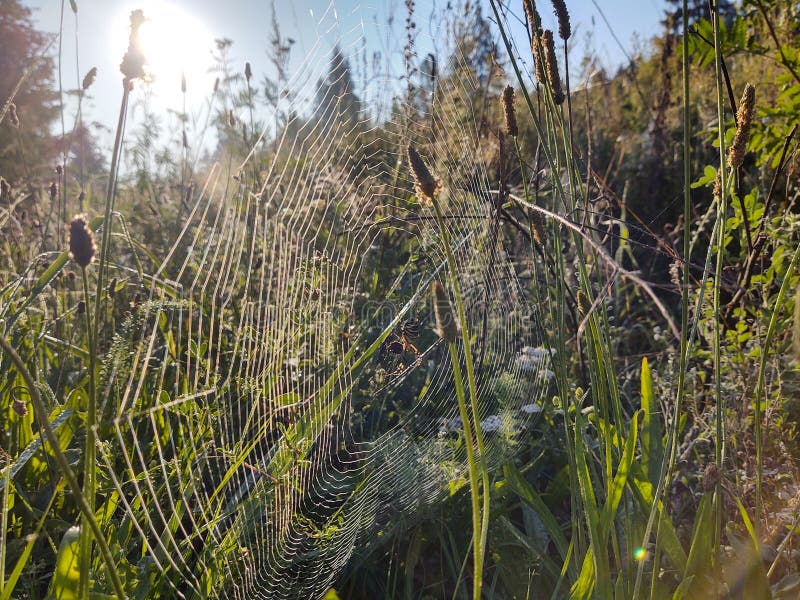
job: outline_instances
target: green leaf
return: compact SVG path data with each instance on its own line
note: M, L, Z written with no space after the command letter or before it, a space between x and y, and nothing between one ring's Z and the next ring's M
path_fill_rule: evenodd
M80 578L79 563L79 549L80 527L74 525L64 533L59 548L53 577L50 587L50 594L57 600L76 600L78 596L78 590Z
M652 376L646 356L642 361L641 376L641 405L644 413L642 425L641 440L642 459L643 467L650 483L656 488L660 476L663 457L663 438L658 405L654 397Z

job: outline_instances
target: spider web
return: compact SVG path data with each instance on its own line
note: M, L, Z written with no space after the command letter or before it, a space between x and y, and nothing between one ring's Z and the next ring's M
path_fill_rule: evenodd
M431 209L416 201L404 148L414 142L443 183L442 205L454 250L477 361L479 404L488 436L488 461L496 467L513 452L513 440L546 392L544 354L521 350L540 343L539 316L527 298L497 219L495 174L496 137L479 134L485 99L466 50L454 48L447 19L433 19L429 27L414 29L408 62L417 65L422 48L439 47L442 73L432 98L407 93L406 83L388 75L363 96L373 104L354 122L345 117L335 96L323 99L325 119L296 116L273 141L265 129L260 152L269 143L271 161L259 190L251 191L253 154L239 165L236 177L218 165L195 195L182 233L154 277L151 295L118 330L106 368L104 397L119 399L102 407L114 425L99 448L113 509L124 515L120 544L144 558L144 577L166 581L177 597L306 598L321 596L356 552L369 553L401 515L411 515L466 482L466 464L448 354L434 333L430 289L433 279L448 280L444 249ZM302 99L314 96L318 64L329 64L332 50L321 35L289 82L299 93L287 101L286 114L303 115ZM365 47L364 28L342 34L333 4L317 23L317 32L335 32L344 56L356 57ZM386 351L388 342L401 340L403 322L419 319L421 332L397 355ZM422 21L434 8L419 1L414 14ZM386 283L373 274L392 265L395 275Z

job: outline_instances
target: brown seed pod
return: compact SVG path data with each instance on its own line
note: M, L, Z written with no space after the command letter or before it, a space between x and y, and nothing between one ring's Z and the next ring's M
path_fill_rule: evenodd
M728 164L730 168L735 169L740 167L744 160L754 112L755 100L755 88L751 84L747 83L744 90L737 113L737 130L732 144L728 153Z
M51 201L55 200L57 198L58 192L58 187L56 183L52 181L49 187L49 194Z
M502 102L505 118L506 133L513 137L517 137L519 132L516 117L514 103L514 98L515 94L512 86L508 85L503 89Z
M559 35L562 39L567 40L571 34L570 17L564 0L551 0L559 25Z
M441 189L441 183L436 177L432 175L428 167L424 161L413 146L409 144L407 150L407 155L411 168L414 182L415 190L418 196L424 197L432 199L438 194Z
M556 105L563 104L565 97L562 88L558 68L558 64L556 56L553 35L551 30L545 30L541 37L545 55L545 67L549 84L553 95L553 99Z
M70 234L69 245L71 257L75 263L84 268L90 264L95 254L96 249L94 244L93 235L84 216L79 214L70 222Z
M433 282L434 307L434 311L436 326L435 330L438 336L448 342L455 342L460 331L458 324L453 313L449 298L444 288L440 282L437 280Z
M252 73L251 66L249 62L245 62L245 68L244 72L247 83L248 82L250 81L252 77Z
M537 38L541 29L541 19L535 6L533 0L523 0L523 6L527 19L530 30L531 36L534 40Z
M82 81L82 90L85 91L95 82L97 74L97 67L92 67L85 75Z
M12 408L15 413L20 417L25 417L28 413L28 411L26 403L19 399L15 399L12 404Z

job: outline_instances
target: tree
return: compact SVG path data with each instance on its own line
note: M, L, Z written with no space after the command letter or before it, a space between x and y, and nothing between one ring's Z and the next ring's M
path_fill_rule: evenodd
M33 26L31 9L23 6L16 0L4 0L0 5L0 36L4 48L0 55L0 104L11 100L15 105L19 123L16 127L8 114L0 125L0 174L17 186L22 182L29 184L46 183L53 177L53 169L57 156L57 145L49 130L57 114L58 95L53 86L54 63L50 51L51 40Z
M317 82L314 118L321 122L325 128L334 127L339 123L354 126L358 121L362 113L361 102L356 93L349 63L337 45L333 51L327 74Z

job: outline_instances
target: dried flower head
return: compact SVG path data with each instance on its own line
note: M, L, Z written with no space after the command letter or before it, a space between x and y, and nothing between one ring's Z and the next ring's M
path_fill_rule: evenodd
M248 62L245 63L245 68L244 72L247 83L248 82L250 81L252 77L252 73L251 64Z
M728 153L728 164L730 168L735 169L740 167L744 160L747 145L754 112L755 100L755 88L751 84L747 83L744 90L737 113L737 130L732 144Z
M531 38L536 39L538 36L541 29L541 19L536 8L533 0L523 0L523 6L531 33Z
M455 342L459 334L460 330L452 310L449 298L444 288L440 282L437 280L433 282L434 308L434 313L436 325L436 334L447 342Z
M12 404L12 408L15 413L20 417L25 417L28 413L28 411L26 403L19 399L15 399Z
M564 0L551 0L559 25L559 35L562 39L567 40L571 34L570 17Z
M544 61L544 57L542 56L541 47L543 44L542 35L533 35L531 38L531 48L534 61L534 65L536 80L539 85L546 85L546 79Z
M220 81L220 79L218 76L215 80L213 88L213 93L216 94L218 90Z
M234 113L232 109L229 109L227 116L227 122L229 127L234 127L236 122L236 119Z
M558 68L558 64L556 56L553 35L551 30L545 30L541 38L545 54L544 59L546 72L548 81L553 95L553 99L556 105L563 104L565 97L562 88Z
M20 123L15 103L9 103L8 112L10 121L13 127L19 128Z
M95 82L97 74L97 67L92 67L85 75L82 81L82 90L85 91Z
M139 41L139 30L145 19L142 9L136 9L130 13L130 29L129 46L127 51L120 66L120 70L125 78L126 82L130 82L136 79L143 78L145 74L144 66L147 62Z
M185 73L182 69L181 74L181 91L184 95L185 94L187 90L187 85Z
M59 164L58 163L55 167L55 172L59 179L61 179L63 175L63 165Z
M709 463L704 470L703 481L702 483L704 492L710 492L714 490L716 486L720 481L720 474L716 464L714 463Z
M412 172L416 194L421 197L432 199L438 194L441 188L441 183L436 177L432 175L428 167L424 161L413 146L409 144L407 150L407 155Z
M82 300L77 303L76 307L76 311L78 315L82 315L84 314L86 310L86 306L85 302Z
M57 182L51 182L50 186L49 187L49 192L50 200L53 201L57 198L58 192L58 187L56 183Z
M519 132L515 113L514 100L515 93L513 88L510 84L503 89L502 102L505 118L506 133L513 137L517 137Z
M544 245L545 235L544 221L542 216L539 212L535 211L531 213L530 224L531 234L535 242L540 245Z
M722 190L721 173L722 169L720 167L716 173L714 186L713 191L713 197L720 198L722 194Z
M71 257L75 263L84 268L90 264L95 254L96 249L94 243L93 235L84 216L79 215L74 217L70 224L70 234L69 245Z

